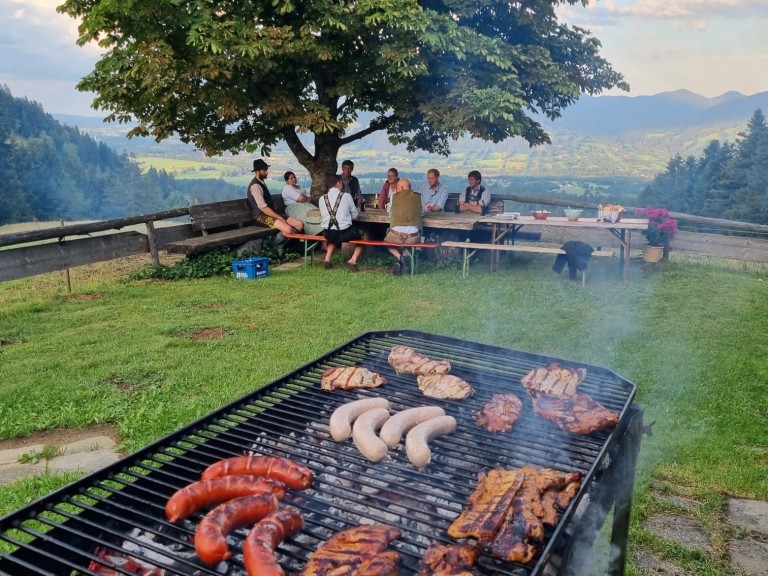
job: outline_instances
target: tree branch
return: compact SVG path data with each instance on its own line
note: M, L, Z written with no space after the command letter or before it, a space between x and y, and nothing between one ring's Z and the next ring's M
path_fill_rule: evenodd
M349 143L363 138L374 132L384 129L395 121L395 117L391 116L378 121L374 121L366 128L356 133L347 136L341 139L341 146L345 145Z
M296 133L295 129L286 126L283 130L283 137L291 151L302 166L308 166L313 162L314 158L309 152L303 144Z

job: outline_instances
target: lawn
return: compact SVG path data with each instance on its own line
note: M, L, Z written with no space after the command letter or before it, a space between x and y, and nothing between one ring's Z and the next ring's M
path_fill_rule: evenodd
M683 486L705 504L704 521L717 528L727 494L768 500L768 362L768 283L763 273L728 269L704 263L667 262L656 266L635 264L631 281L623 285L615 276L615 262L592 262L587 286L553 275L545 258L535 256L492 276L478 264L466 280L457 269L431 268L413 277L393 277L381 266L372 266L353 276L343 269L274 269L266 280L244 281L224 277L190 281L125 281L128 264L110 263L72 270L73 295L67 294L60 274L50 274L0 285L0 440L54 427L81 427L110 421L117 425L124 449L132 452L311 360L365 331L388 329L412 329L607 366L638 386L636 401L644 406L646 423L654 422L652 435L643 437L629 546L670 557L693 574L726 574L726 561L717 549L704 559L661 547L642 527L643 518L665 506L653 497L651 485L661 480ZM0 488L0 516L72 479L44 477ZM217 329L224 337L199 341L192 337L199 328Z

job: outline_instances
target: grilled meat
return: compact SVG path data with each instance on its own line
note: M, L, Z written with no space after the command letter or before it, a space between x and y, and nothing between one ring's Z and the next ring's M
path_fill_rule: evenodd
M312 553L301 575L306 576L396 576L400 559L399 552L386 550L390 542L401 535L400 528L384 525L361 525L336 533Z
M422 568L418 576L473 576L472 568L479 554L479 549L473 544L444 545L434 541L425 552L422 561Z
M421 355L414 350L406 346L394 346L391 351L388 357L388 361L395 369L397 373L402 374L426 375L433 374L449 374L451 366L448 360L433 360Z
M617 425L620 417L619 413L610 411L587 395L582 393L577 393L570 396L559 397L546 394L531 394L534 412L538 415L556 424L563 430L576 435L588 435L600 430L611 429Z
M425 396L441 399L464 399L474 394L474 390L467 382L456 376L440 374L435 374L431 375L421 375L417 377L418 387Z
M586 376L586 368L565 368L556 363L552 363L546 367L537 368L532 370L522 378L522 383L529 393L542 393L559 397L575 394L578 387Z
M516 396L512 394L495 394L490 401L486 403L476 415L476 421L477 425L491 432L502 432L510 430L514 425L518 419L522 411L523 405L522 401Z
M507 470L498 468L485 473L479 473L478 482L474 492L469 498L469 504L455 520L448 529L449 536L458 539L472 537L482 541L491 540L504 521L515 495L522 485L525 478L524 472L517 470Z
M545 542L544 524L555 526L557 519L557 510L566 508L579 489L581 476L579 472L563 473L550 469L541 469L528 466L515 470L494 469L487 474L481 473L478 478L478 485L469 499L469 504L449 527L448 534L454 538L474 537L495 557L511 562L530 563L542 553Z
M321 389L328 391L339 389L348 390L358 388L372 388L380 386L387 383L386 379L380 375L367 369L359 367L335 367L327 369L322 375L321 380Z

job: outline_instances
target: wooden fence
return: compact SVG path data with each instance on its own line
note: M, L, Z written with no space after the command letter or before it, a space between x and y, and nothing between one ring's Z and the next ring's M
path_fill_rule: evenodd
M164 227L155 226L156 222L187 216L190 210L186 207L165 211L91 223L78 224L0 235L0 281L6 281L134 255L150 253L156 265L160 265L160 253L166 244L196 235L189 223L182 223ZM759 234L768 236L768 226L675 213L669 213L673 217L692 226L728 231L728 235L681 231L672 243L672 251L754 262L768 263L768 241L754 236ZM494 199L511 202L563 206L564 202L514 195L496 195ZM120 230L137 224L144 225L146 232ZM576 201L569 201L571 207L596 208L591 205ZM601 238L582 238L586 241L601 242ZM634 246L640 246L640 239L634 241ZM738 236L747 232L750 236ZM626 208L631 213L636 209ZM606 246L611 238L606 237Z

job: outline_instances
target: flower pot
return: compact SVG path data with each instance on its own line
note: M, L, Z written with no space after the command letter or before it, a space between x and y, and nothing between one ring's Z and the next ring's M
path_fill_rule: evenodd
M662 259L664 247L660 246L644 245L642 248L643 260L648 263L657 263Z

